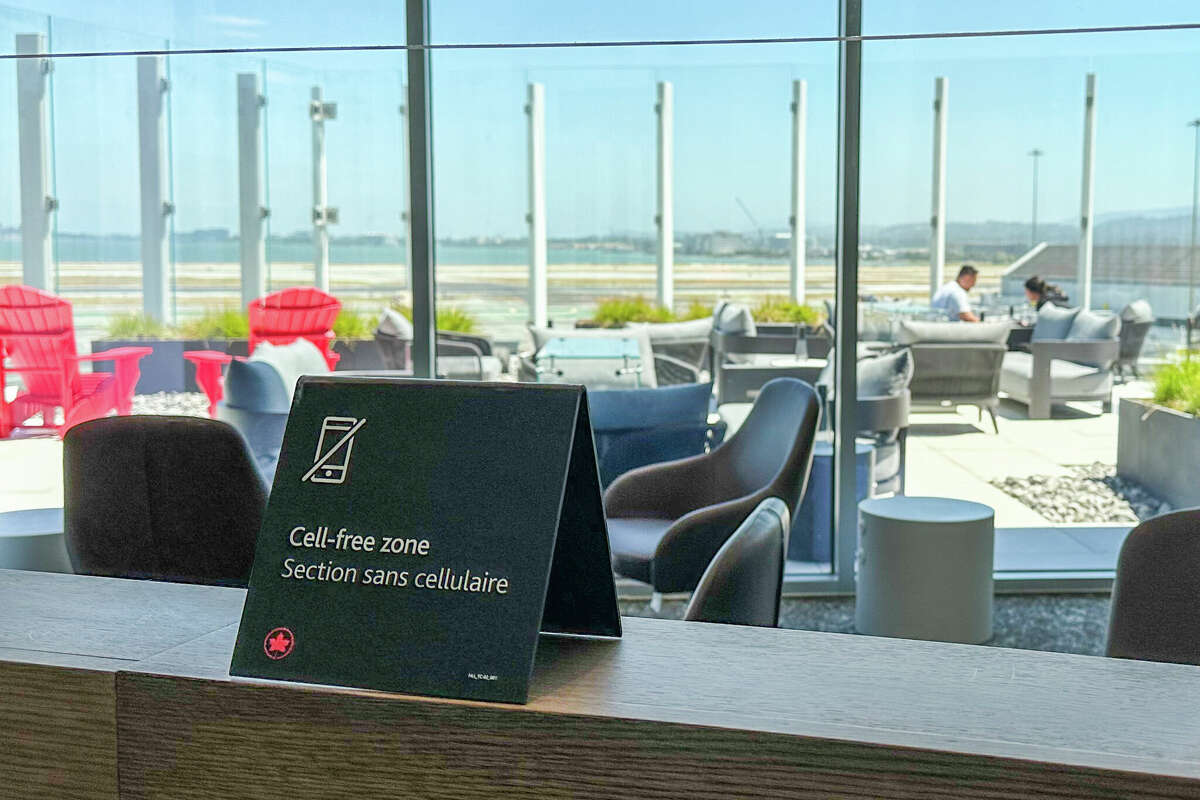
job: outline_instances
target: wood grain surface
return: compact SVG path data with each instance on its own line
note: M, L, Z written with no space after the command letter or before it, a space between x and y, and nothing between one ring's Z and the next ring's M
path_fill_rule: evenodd
M113 800L118 797L114 671L0 661L0 798L16 800L78 798L82 800Z
M34 731L24 752L0 747L0 773L67 779L85 766L54 751L83 736L92 750L115 744L123 797L405 797L420 798L647 797L947 797L1200 797L1200 667L866 637L625 618L625 638L618 642L541 637L529 705L514 706L428 699L347 689L231 679L228 674L241 591L64 576L0 575L0 604L22 592L24 618L0 615L0 731ZM39 630L77 631L86 646L75 652ZM33 725L30 709L42 710L45 726ZM10 796L52 796L37 789ZM107 690L90 676L108 676Z

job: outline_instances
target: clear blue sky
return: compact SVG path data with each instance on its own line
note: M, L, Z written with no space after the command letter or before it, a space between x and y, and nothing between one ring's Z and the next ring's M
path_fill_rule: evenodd
M550 235L582 235L651 230L654 199L654 84L672 80L676 98L676 224L678 231L751 228L735 199L740 198L765 228L784 227L788 213L790 81L809 81L808 209L812 226L828 224L833 218L836 111L836 47L829 44L437 52L434 57L435 176L439 235L521 235L526 211L524 87L531 80L546 84ZM1184 122L1200 114L1200 31L869 43L864 50L863 222L868 225L926 221L929 208L933 81L938 74L949 77L949 221L1027 220L1030 212L1029 148L1044 148L1040 217L1069 222L1079 215L1084 74L1098 75L1097 213L1185 206L1191 202L1192 133ZM178 228L236 227L235 72L260 71L266 78L271 217L276 234L307 228L310 199L308 91L316 83L339 105L339 118L328 126L330 201L342 210L340 233L399 232L402 54L313 54L253 56L172 56L175 194ZM402 43L404 3L388 0L145 3L141 0L44 0L28 11L0 11L0 41L11 47L13 33L50 28L55 51L153 47L293 46ZM436 42L562 41L830 35L837 31L834 0L750 0L734 5L713 0L608 0L596 4L542 0L433 0L432 29ZM137 232L136 84L131 58L61 60L54 74L55 154L62 231ZM867 34L1200 22L1195 0L1133 4L1123 0L1018 0L1002 3L949 0L869 0L863 13ZM13 224L17 218L15 124L0 128L0 170L9 176L0 200L0 224ZM0 81L0 106L14 108L15 81Z

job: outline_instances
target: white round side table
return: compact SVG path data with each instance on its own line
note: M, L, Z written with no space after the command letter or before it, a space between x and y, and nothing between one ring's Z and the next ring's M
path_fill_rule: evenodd
M994 509L980 503L946 498L896 496L863 500L860 504L860 535L857 556L856 627L859 633L890 637L981 644L992 637L994 526Z
M0 512L0 569L9 569L67 573L73 572L65 544L62 507Z

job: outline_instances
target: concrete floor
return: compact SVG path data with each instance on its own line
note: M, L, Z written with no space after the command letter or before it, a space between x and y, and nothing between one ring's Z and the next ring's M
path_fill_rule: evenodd
M920 410L910 416L906 493L910 495L952 497L984 503L996 510L996 570L1005 572L1108 571L1114 569L1119 548L1131 526L1096 523L1089 525L1055 523L989 483L994 478L1068 474L1068 466L1095 463L1116 464L1117 414L1102 414L1099 403L1074 403L1055 407L1050 420L1028 420L1024 405L1004 399L999 410L999 434L995 433L986 414L981 421L974 407ZM1122 397L1148 397L1151 390L1146 382L1134 381L1116 387L1113 405ZM734 432L752 407L748 404L729 404L719 410ZM810 568L789 561L791 571L814 571Z

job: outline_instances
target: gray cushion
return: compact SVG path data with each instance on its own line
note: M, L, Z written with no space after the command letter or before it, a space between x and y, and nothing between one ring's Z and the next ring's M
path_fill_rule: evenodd
M908 387L913 376L913 360L910 351L906 348L896 352L873 358L865 359L857 363L857 386L859 397L879 397L896 395Z
M1051 363L1051 397L1105 397L1111 392L1112 382L1111 373L1093 367L1055 358ZM1029 397L1029 385L1032 379L1033 357L1029 352L1010 352L1005 354L1001 375L1001 390L1021 398Z
M1006 341L1011 325L1009 321L981 322L977 323L963 322L937 322L902 319L896 325L895 337L898 344L933 343L1002 343Z
M411 322L396 310L389 307L382 312L378 326L378 330L385 334L409 341L414 340L414 330Z
M712 322L712 329L722 333L749 336L757 336L757 329L750 308L742 304L721 301L714 310Z
M1125 306L1120 313L1120 317L1123 322L1136 323L1153 322L1155 318L1150 305L1146 300L1140 299L1132 302Z
M757 327L749 307L744 305L721 300L715 308L712 323L713 330L725 334L747 336L757 336ZM755 354L732 353L725 355L725 360L730 363L737 364L749 364L755 362Z
M1062 308L1048 302L1038 311L1038 318L1031 337L1033 341L1054 340L1065 340L1075 319L1079 312L1079 308Z
M899 394L909 387L915 367L910 349L905 348L892 353L861 359L857 363L856 376L857 392L859 397L884 397ZM818 379L818 385L827 386L827 396L832 399L834 395L833 379L835 355L836 351L831 349L829 358Z
M1120 318L1110 312L1100 312L1085 310L1081 310L1076 316L1066 337L1067 340L1077 341L1082 340L1113 340L1118 338L1121 325Z

